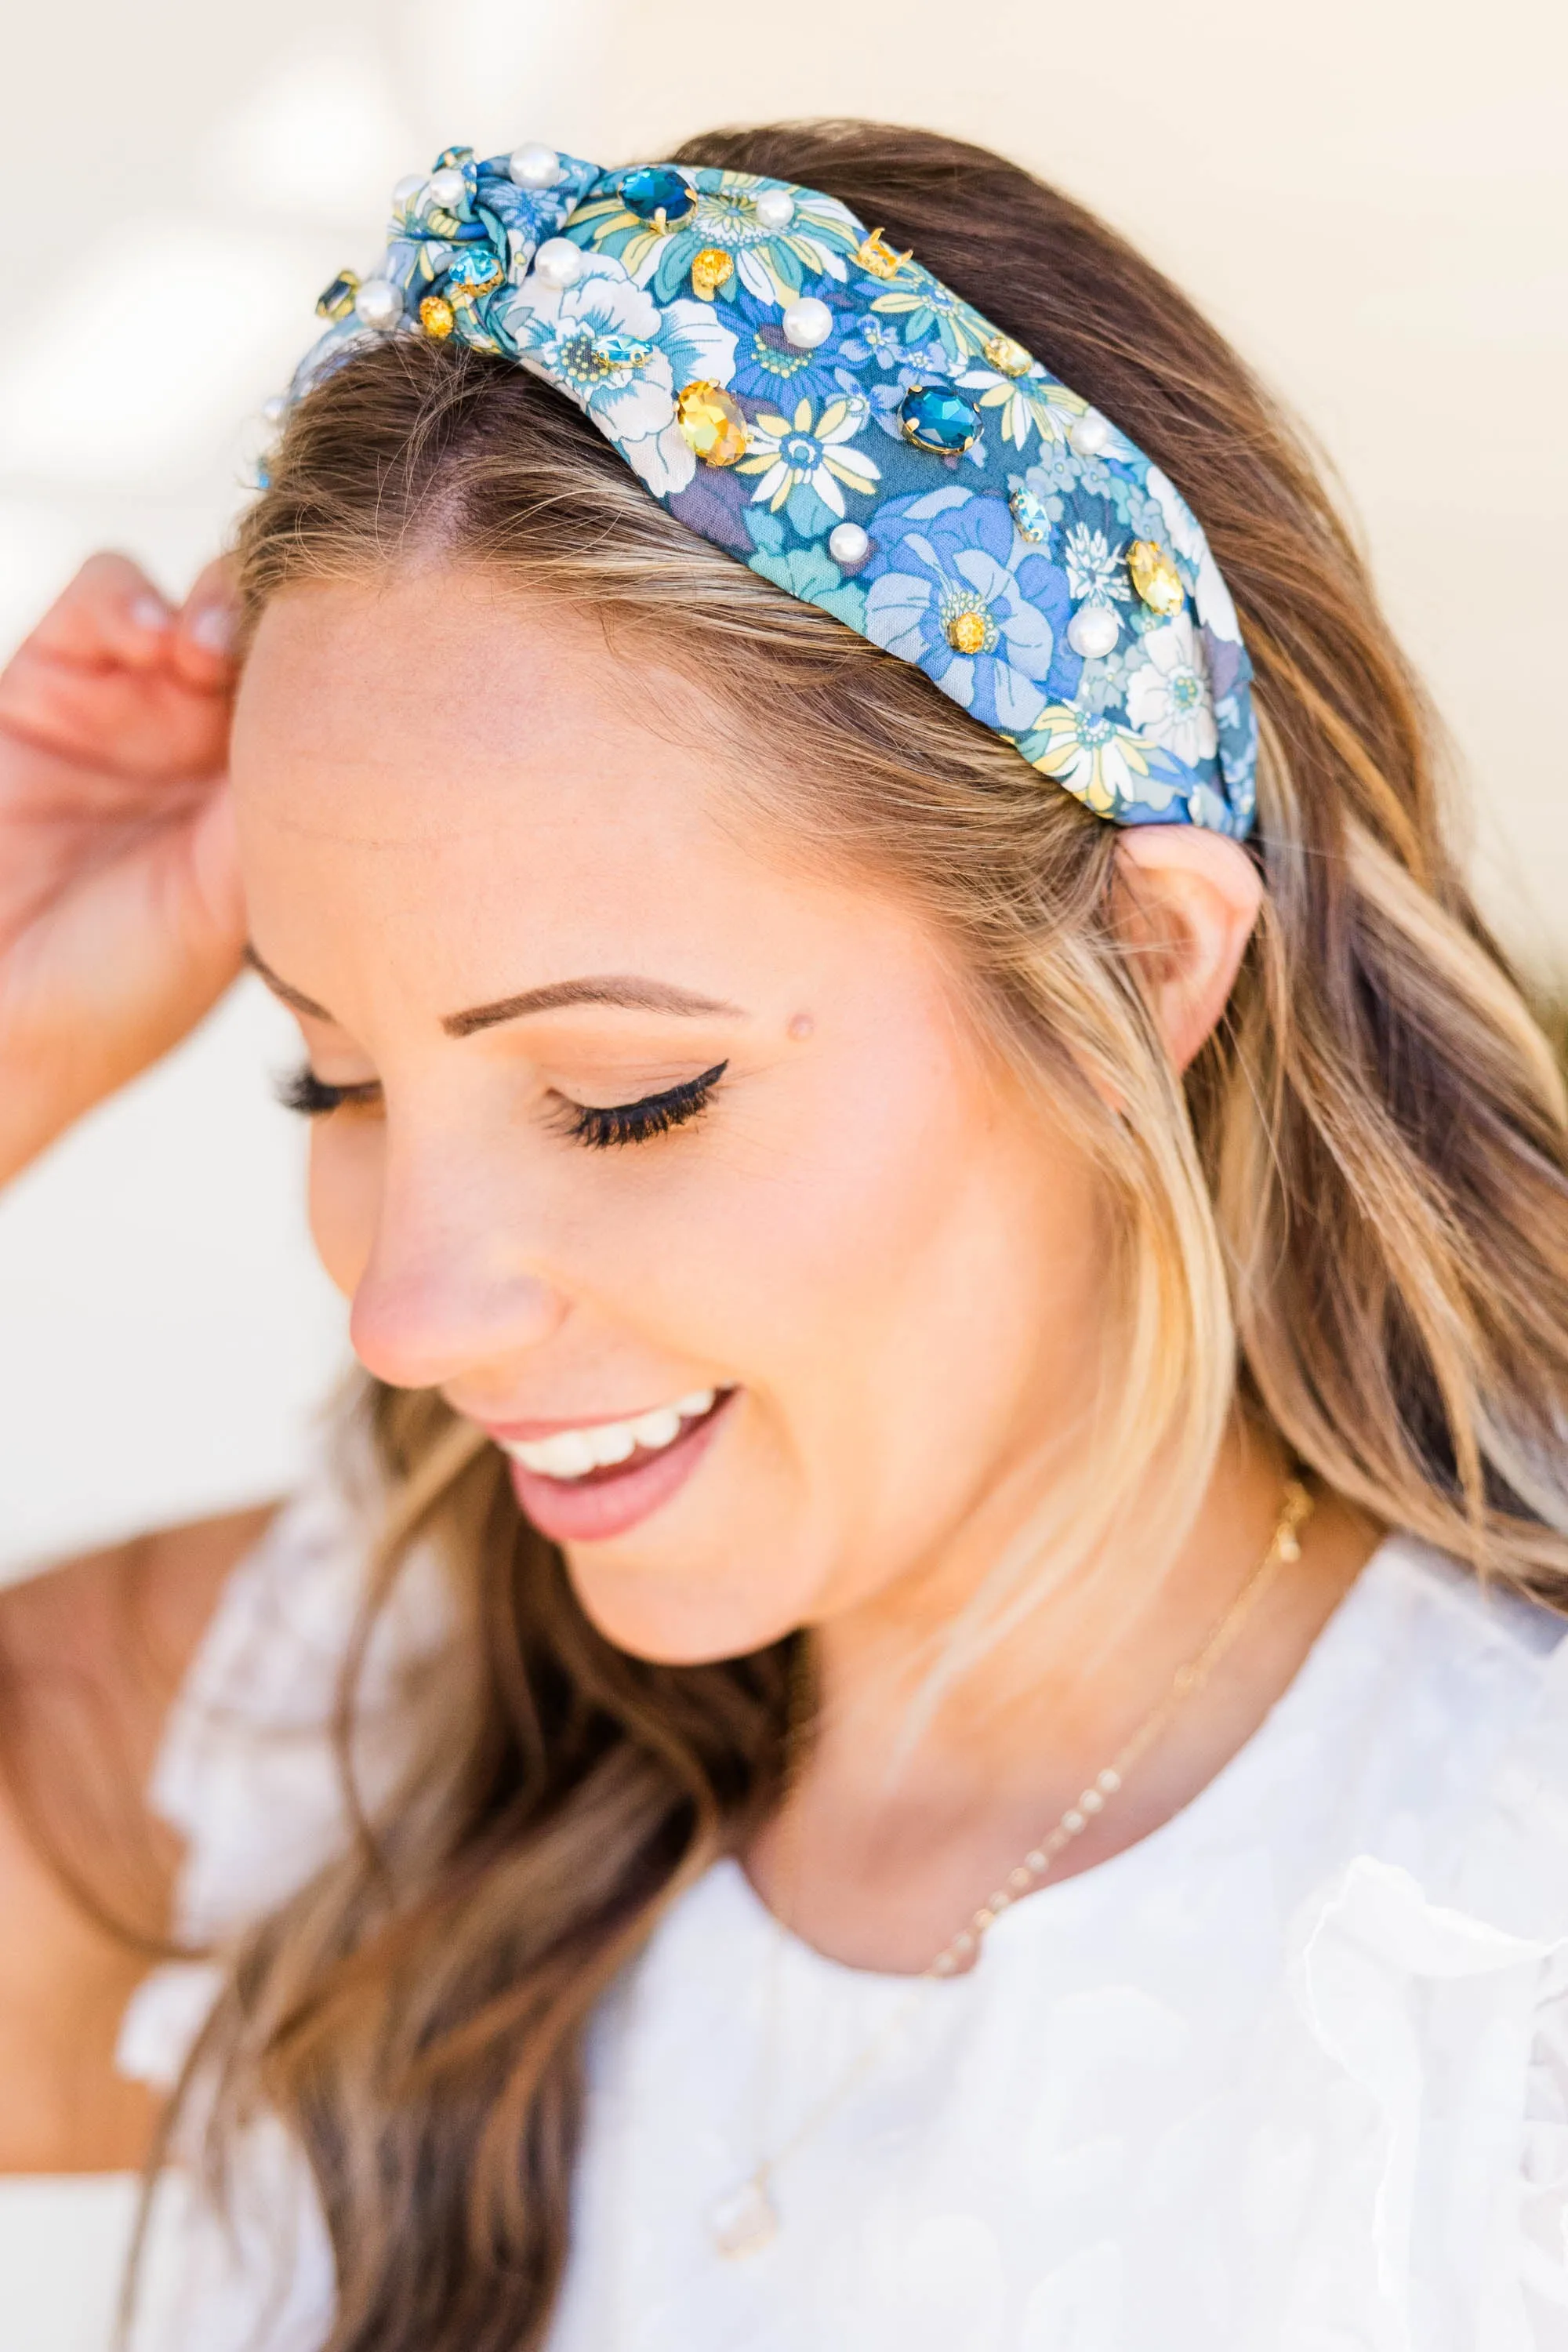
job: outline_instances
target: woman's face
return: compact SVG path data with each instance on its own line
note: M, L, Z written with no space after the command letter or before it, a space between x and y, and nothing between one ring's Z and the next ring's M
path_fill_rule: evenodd
M564 1551L582 1603L610 1639L668 1661L731 1654L947 1572L978 1512L1082 1399L1092 1359L1101 1261L1089 1170L987 1055L966 1019L938 940L895 897L854 876L807 878L741 811L741 754L697 690L668 673L612 656L594 623L461 572L289 591L263 618L240 694L233 758L254 949L266 974L299 1016L314 1079L352 1094L314 1129L310 1214L322 1261L351 1301L355 1349L384 1381L435 1389L507 1448L523 1509ZM787 748L758 742L750 760L787 761Z

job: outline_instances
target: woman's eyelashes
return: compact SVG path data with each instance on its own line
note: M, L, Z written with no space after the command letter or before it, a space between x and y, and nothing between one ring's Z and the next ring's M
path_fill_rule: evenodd
M692 1120L703 1110L728 1066L724 1061L689 1081L628 1104L610 1106L582 1106L563 1099L563 1111L570 1116L565 1131L575 1140L594 1150L644 1142Z
M323 1081L307 1065L278 1083L278 1098L284 1108L308 1118L321 1118L344 1107L371 1107L380 1104L382 1088L378 1080L344 1085Z
M560 1125L570 1139L595 1150L644 1142L691 1121L703 1110L729 1064L722 1062L689 1081L626 1104L591 1107L559 1097ZM378 1107L383 1095L379 1080L339 1085L321 1079L307 1065L279 1082L277 1094L285 1108L308 1118L321 1118L343 1108Z

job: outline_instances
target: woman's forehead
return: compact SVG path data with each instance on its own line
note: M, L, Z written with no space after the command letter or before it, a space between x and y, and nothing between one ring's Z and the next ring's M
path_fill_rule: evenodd
M356 847L387 859L423 852L504 865L512 856L605 866L636 858L648 877L700 857L735 860L734 829L716 823L713 803L738 772L738 753L685 679L605 647L602 631L568 607L554 610L539 598L498 593L480 579L454 573L374 584L332 583L288 591L262 615L241 687L233 742L233 773L247 863L269 835L277 845Z

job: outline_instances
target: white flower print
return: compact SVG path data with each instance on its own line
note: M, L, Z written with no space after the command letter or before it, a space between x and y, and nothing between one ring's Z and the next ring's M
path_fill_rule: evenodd
M1063 559L1070 594L1077 603L1106 607L1113 601L1127 601L1131 593L1121 547L1111 549L1103 532L1079 521L1068 531L1063 547Z
M1140 647L1144 659L1130 673L1125 688L1128 719L1146 737L1193 767L1213 758L1218 746L1215 713L1202 651L1185 612L1143 635Z
M727 384L734 369L735 338L707 303L680 299L661 307L613 258L584 255L581 276L567 289L549 287L531 276L506 308L503 321L524 364L570 395L621 449L627 461L658 497L684 488L693 479L697 461L675 421L676 389L696 379Z
M1241 630L1232 598L1196 519L1172 482L1158 467L1148 466L1145 488L1163 513L1173 547L1196 572L1194 597L1199 622L1212 631L1215 637L1233 643L1241 642Z

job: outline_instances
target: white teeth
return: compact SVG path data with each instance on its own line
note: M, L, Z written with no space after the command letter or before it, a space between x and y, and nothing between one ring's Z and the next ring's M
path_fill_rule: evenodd
M530 1471L561 1480L579 1479L595 1468L613 1466L627 1460L635 1451L658 1452L674 1442L686 1422L703 1416L712 1409L718 1391L710 1388L690 1392L671 1405L655 1410L630 1420L563 1431L539 1440L504 1442L504 1449Z
M636 1451L637 1441L630 1427L623 1423L609 1425L590 1433L597 1465L601 1466L611 1466L626 1460Z
M556 1477L570 1479L584 1475L597 1465L595 1449L585 1431L565 1431L548 1437L525 1450L534 1457L527 1465Z
M637 1444L647 1450L660 1450L673 1441L679 1432L681 1417L677 1408L671 1406L647 1413L629 1424Z

